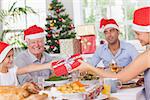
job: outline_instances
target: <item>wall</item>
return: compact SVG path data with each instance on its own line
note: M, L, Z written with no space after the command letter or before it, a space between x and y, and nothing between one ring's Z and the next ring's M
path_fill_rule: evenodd
M66 12L68 13L71 18L73 18L73 0L61 0L62 4L63 3L65 9L66 7Z
M0 22L0 34L2 31L2 24ZM0 1L0 10L2 6L1 4L1 0Z

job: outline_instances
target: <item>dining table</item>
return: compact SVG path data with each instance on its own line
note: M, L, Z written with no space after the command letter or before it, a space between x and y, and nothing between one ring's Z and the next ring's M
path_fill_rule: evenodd
M141 91L143 87L144 86L140 86L140 87L131 88L121 89L119 90L115 93L111 93L110 97L108 99L108 96L100 94L95 100L136 100L136 97L137 93Z
M137 93L141 91L143 87L143 86L139 87L131 88L121 89L119 90L115 93L111 93L111 97L115 97L120 100L136 100L136 97Z

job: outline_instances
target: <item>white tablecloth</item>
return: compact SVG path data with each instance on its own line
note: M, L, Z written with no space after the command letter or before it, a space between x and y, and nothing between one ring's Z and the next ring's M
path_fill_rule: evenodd
M136 100L136 94L141 90L142 90L143 87L137 87L137 88L123 89L117 91L117 93L112 93L111 95L112 97L116 97L120 100Z

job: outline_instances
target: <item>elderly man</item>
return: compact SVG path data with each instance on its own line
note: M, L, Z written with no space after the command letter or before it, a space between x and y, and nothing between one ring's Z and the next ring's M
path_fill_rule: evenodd
M130 44L123 41L120 41L119 38L118 39L120 33L118 24L116 22L114 19L102 19L100 23L100 27L105 36L105 38L107 42L107 43L101 45L96 51L93 56L91 61L89 62L94 66L100 67L102 66L98 66L98 64L101 60L104 65L103 67L110 67L108 66L112 63L116 63L118 67L123 67L128 65L133 59L137 57L138 53L134 46L133 46Z
M28 49L24 51L17 55L17 56L15 60L15 64L19 67L23 67L30 64L43 64L53 60L54 58L53 59L50 55L45 52L44 53L44 49L45 41L44 42L45 36L47 34L45 34L43 29L42 28L35 25L34 25L30 27L24 31L24 38L27 44ZM39 76L40 77L48 77L53 73L49 70L41 70L43 71L32 72L28 74L20 75L18 77L19 83L22 84L29 81L33 81L37 82Z

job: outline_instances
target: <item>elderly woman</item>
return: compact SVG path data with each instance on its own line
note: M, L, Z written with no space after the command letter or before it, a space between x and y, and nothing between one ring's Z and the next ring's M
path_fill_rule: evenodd
M108 77L117 78L123 82L128 81L132 79L142 72L144 72L144 93L143 91L144 96L143 100L150 100L150 84L149 86L150 80L150 50L147 50L136 58L132 63L125 67L125 69L118 73L116 74L103 71L105 70L98 69L82 61L79 62L83 63L77 68L74 70L87 71L92 71L102 77ZM134 12L133 25L133 30L135 31L136 37L140 42L142 45L142 46L150 44L150 7L145 7L138 9Z

